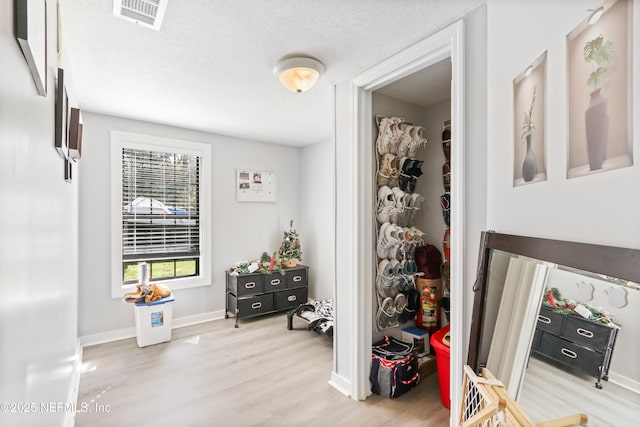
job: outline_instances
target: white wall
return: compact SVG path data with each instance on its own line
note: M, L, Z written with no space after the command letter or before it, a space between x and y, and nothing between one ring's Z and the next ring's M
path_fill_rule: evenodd
M487 63L487 38L488 28L486 6L481 6L465 16L465 62L464 125L465 151L464 156L465 188L463 213L464 225L462 256L464 277L460 284L451 283L451 293L462 290L465 310L464 315L462 346L463 358L466 362L469 333L472 320L472 310L474 297L473 286L475 280L481 232L487 229L487 176L488 172L487 157ZM452 187L455 180L460 178L452 169ZM452 229L451 236L453 243L456 230ZM451 209L457 209L454 204ZM458 369L462 372L462 365Z
M115 130L169 138L208 143L212 145L213 168L212 173L212 259L213 285L175 291L174 318L204 315L222 316L225 305L225 270L238 260L259 258L263 251L272 252L279 248L284 230L288 229L290 220L294 219L294 224L302 224L300 212L300 149L286 146L246 140L98 114L84 113L83 159L79 175L80 189L80 259L79 280L80 284L79 330L81 337L134 327L133 308L119 299L112 299L110 295L110 219L110 180L109 175L110 131ZM243 168L275 171L277 176L277 203L236 202L236 168Z
M335 130L335 183L336 188L335 193L336 212L335 219L336 236L335 257L336 280L341 277L350 277L353 270L345 262L339 263L339 259L348 259L349 255L354 251L357 244L351 237L354 233L354 225L349 219L348 213L354 210L354 201L350 196L355 190L355 184L351 178L350 171L353 166L354 154L342 141L346 141L350 138L349 119L351 111L350 86L348 80L335 86ZM335 299L334 357L331 384L339 390L348 395L352 392L353 385L351 381L355 369L353 357L349 350L354 339L355 323L353 309L355 301L355 283L347 281L340 283L336 282L335 291Z
M640 174L637 155L634 166L566 180L567 151L566 46L565 39L568 33L587 16L587 4L579 1L545 1L533 2L525 0L490 0L488 19L489 34L488 45L488 190L487 199L489 228L501 232L634 248L640 248L640 222L637 215L640 210L640 194L637 190ZM547 181L513 188L513 114L512 83L514 78L547 49ZM638 153L640 146L638 127L640 107L638 63L640 59L640 45L635 43L635 75L633 104L636 127L634 134L634 153ZM636 16L634 41L640 40L638 35L640 2L635 1Z
M335 280L335 215L334 194L335 190L334 173L334 161L333 140L328 140L301 148L300 173L300 209L299 232L303 254L303 264L313 266L309 272L309 297L320 300L334 298Z
M66 402L72 389L77 345L77 330L78 178L69 184L64 182L63 164L54 147L56 4L52 0L47 3L47 35L49 42L47 77L47 97L38 96L34 82L13 32L14 2L4 1L0 3L0 56L2 60L3 76L0 80L0 144L4 152L0 158L0 322L0 402L37 403L38 414L0 414L0 425L45 426L62 425L65 415L63 411L48 414L40 411L40 402Z
M426 197L416 218L415 225L425 233L424 241L435 246L441 253L444 260L443 240L445 224L440 203L440 198L444 191L442 176L442 167L446 159L442 147L442 139L443 121L451 119L451 100L446 100L423 110L424 135L428 142L418 150L418 158L425 161L422 168L423 174L417 183L416 192Z

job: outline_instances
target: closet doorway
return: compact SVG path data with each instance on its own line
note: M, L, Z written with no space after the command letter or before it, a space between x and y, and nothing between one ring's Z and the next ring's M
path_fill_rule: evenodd
M444 295L449 296L447 279L441 277L441 265L446 271L450 257L449 248L451 205L450 129L451 117L451 58L446 58L436 63L372 92L372 114L378 123L384 118L394 118L398 121L400 144L397 150L394 143L387 154L380 154L381 147L377 147L377 161L376 182L377 200L373 208L377 218L378 246L383 237L381 232L386 204L383 196L387 192L396 209L391 219L392 224L407 234L405 241L410 238L406 249L389 254L389 258L401 261L414 261L427 279L441 279L438 291L438 300ZM399 329L411 325L415 322L404 322L401 315L399 328L384 328L384 314L379 311L380 296L374 318L374 342L386 335L399 336ZM448 318L442 313L438 313L438 327L448 325ZM385 138L380 136L380 124L373 129L376 141L384 142ZM438 250L438 254L418 248L427 245ZM425 315L422 324L434 331ZM405 149L407 143L414 146L412 150ZM382 258L377 250L378 266ZM377 215L379 210L383 211L383 215ZM423 260L426 253L429 259ZM387 180L390 171L392 176ZM401 179L393 179L399 175Z
M449 70L451 86L449 99L443 99L436 103L441 110L442 118L433 116L434 123L422 127L429 128L431 142L419 150L419 155L425 157L423 171L438 178L420 178L418 185L425 194L437 194L437 201L427 201L416 220L429 230L431 243L440 249L444 233L443 218L440 197L443 193L442 168L444 161L442 142L443 121L450 118L452 141L451 148L450 223L452 232L450 237L451 287L451 384L460 384L465 340L463 334L464 301L461 290L456 292L456 283L463 283L462 253L464 184L463 91L464 78L463 61L463 22L459 21L353 79L351 85L352 112L351 116L352 146L347 148L352 152L355 205L349 221L355 225L354 235L358 243L347 261L355 268L355 306L352 348L355 361L354 366L352 396L360 401L370 394L368 376L371 346L376 333L375 320L375 277L378 264L376 254L376 228L378 224L372 212L377 194L376 169L377 160L375 143L377 132L373 116L381 113L372 109L377 97L383 97L411 104L403 93L409 85L409 92L418 92L417 88L411 88L413 79L429 78L429 70ZM457 388L452 388L451 408L457 408L461 394ZM420 116L433 105L426 108L418 106ZM428 225L432 221L439 225Z

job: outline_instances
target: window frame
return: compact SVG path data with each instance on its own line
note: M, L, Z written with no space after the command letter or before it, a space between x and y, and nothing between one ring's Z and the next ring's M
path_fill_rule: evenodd
M195 276L163 280L160 282L173 290L205 286L210 286L212 282L211 265L211 231L212 227L211 202L211 194L212 190L211 173L212 161L210 144L117 131L111 131L110 163L111 185L110 214L111 218L111 298L122 298L124 292L136 289L136 284L123 284L123 270L122 237L122 149L127 148L174 153L179 153L200 156L200 229L200 237L199 274Z

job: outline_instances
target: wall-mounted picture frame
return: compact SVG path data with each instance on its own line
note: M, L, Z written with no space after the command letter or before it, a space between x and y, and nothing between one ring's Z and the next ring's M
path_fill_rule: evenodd
M237 201L244 202L276 202L276 174L272 171L267 171L244 169L236 169L236 195Z
M63 159L67 159L69 156L68 139L68 96L65 85L64 78L64 69L58 68L55 99L55 137L54 139L55 147L59 154Z
M47 66L47 0L15 0L14 19L14 28L15 36L22 51L35 84L38 94L42 96L46 96L47 90L47 78L46 74Z
M567 179L608 171L633 165L633 104L632 100L633 52L633 2L626 0L607 0L601 6L590 12L579 25L566 36L567 56L568 147L567 160Z
M531 183L546 181L547 177L546 140L546 106L547 52L545 51L522 71L513 81L514 125L514 166L513 183L514 187Z
M77 108L71 107L69 110L69 121L68 144L68 148L69 158L75 162L81 158L82 140L82 134L83 124L81 110Z
M72 182L73 167L73 163L71 159L65 158L63 164L64 162L64 178L65 182L70 183Z

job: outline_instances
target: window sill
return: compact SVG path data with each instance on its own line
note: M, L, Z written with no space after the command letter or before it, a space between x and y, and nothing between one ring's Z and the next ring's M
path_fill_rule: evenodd
M158 283L167 286L172 291L199 287L212 286L212 282L206 278L202 277L198 277L194 278L190 278L176 279L157 282L150 281L150 284ZM128 285L120 286L118 290L113 289L112 295L112 299L122 299L125 293L137 290L137 284L130 284Z

